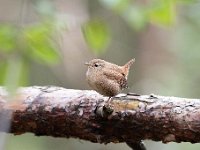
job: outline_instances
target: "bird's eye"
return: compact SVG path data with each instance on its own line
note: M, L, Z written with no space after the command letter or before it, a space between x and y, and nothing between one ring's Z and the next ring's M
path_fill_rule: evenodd
M100 65L96 63L95 62L94 66L97 67Z

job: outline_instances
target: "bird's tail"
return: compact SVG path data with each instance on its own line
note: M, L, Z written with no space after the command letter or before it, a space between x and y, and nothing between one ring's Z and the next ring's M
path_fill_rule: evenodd
M136 58L132 59L129 61L123 66L124 72L128 75L129 70L131 66L135 61L135 59Z
M135 62L135 58L133 59L132 59L129 61L123 66L128 67L130 68L131 65Z

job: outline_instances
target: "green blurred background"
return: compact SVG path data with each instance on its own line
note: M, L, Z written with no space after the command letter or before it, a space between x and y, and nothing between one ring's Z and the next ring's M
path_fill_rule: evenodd
M100 58L122 65L132 58L136 58L136 62L130 73L129 80L129 91L141 94L149 94L151 93L168 96L174 96L196 98L200 98L200 90L198 87L200 80L200 71L197 69L200 64L200 1L194 0L91 0L0 0L0 84L5 86L12 94L18 86L47 85L53 85L77 89L89 89L85 79L86 68L83 63L94 58ZM25 134L17 136L9 135L6 138L6 149L9 150L75 150L84 149L111 150L130 150L125 144L112 144L102 145L76 139L69 139L46 137L37 137L32 134ZM175 144L177 143L164 144L157 142L145 141L148 150L165 150L169 149L184 150L190 149L195 150L200 148L199 144L194 145L187 143Z

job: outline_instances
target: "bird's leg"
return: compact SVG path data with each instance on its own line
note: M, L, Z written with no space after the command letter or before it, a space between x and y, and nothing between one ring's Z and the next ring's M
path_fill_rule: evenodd
M112 97L109 97L106 103L110 103L111 100L112 102Z

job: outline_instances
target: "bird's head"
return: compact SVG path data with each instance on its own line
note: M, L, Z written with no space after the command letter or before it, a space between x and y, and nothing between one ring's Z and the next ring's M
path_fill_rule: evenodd
M89 66L88 67L88 70L94 70L98 71L103 69L105 67L106 63L106 61L99 59L94 59L90 61L85 63L85 65Z

